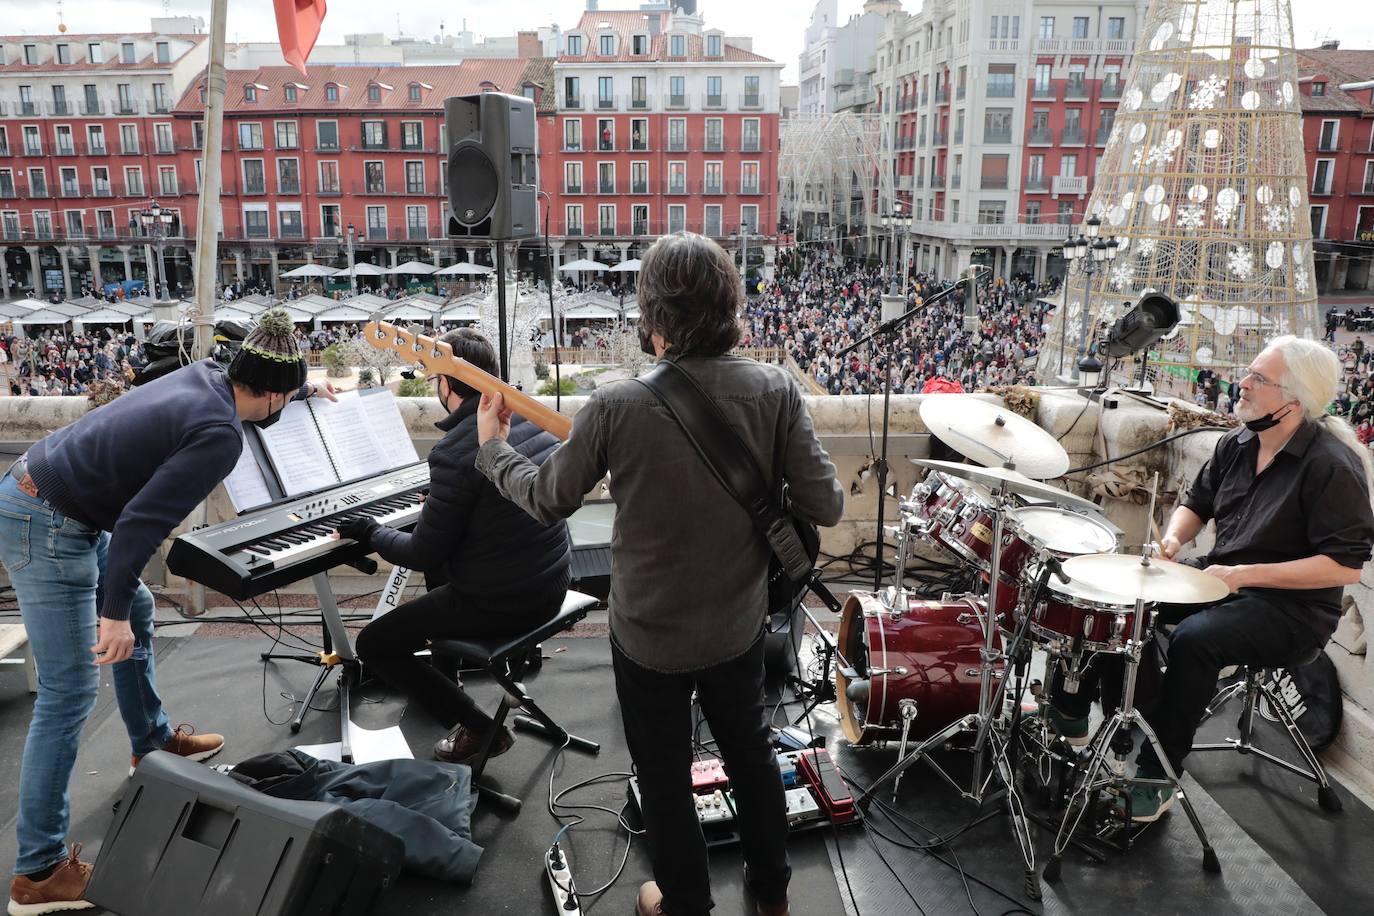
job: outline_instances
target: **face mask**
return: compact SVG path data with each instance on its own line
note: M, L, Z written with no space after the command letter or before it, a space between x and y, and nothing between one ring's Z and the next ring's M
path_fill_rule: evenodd
M657 357L657 353L654 346L651 333L642 325L637 327L637 332L640 348L643 353L651 357Z
M258 420L245 420L244 423L259 429L265 429L275 424L280 418L286 405L283 403L282 407L263 418Z
M1253 432L1258 433L1268 430L1278 425L1279 422L1291 412L1292 408L1290 405L1287 411L1276 417L1273 411L1263 416L1247 422L1244 424L1247 429Z

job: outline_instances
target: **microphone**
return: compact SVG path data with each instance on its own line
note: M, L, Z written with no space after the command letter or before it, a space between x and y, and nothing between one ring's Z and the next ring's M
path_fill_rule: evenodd
M1061 582L1066 584L1070 582L1071 578L1065 574L1061 561L1047 550L1042 553L1042 560L1046 566Z

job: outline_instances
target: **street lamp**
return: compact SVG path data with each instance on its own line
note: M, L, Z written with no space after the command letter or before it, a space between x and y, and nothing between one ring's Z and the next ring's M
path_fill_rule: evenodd
M164 294L170 296L170 285L167 278L164 254L166 236L169 234L175 215L171 210L163 209L155 199L150 202L150 206L137 214L145 235L154 238L158 257L153 272L158 275L154 279L154 296L158 295L158 284L160 284Z
M900 221L905 229L905 223L902 211L906 203L899 199L893 199L892 210L888 217L890 232L889 258L888 269L890 278L888 292L892 295L900 295L902 291L902 285L905 278L898 279L899 267L905 267L898 256L897 247L897 226Z
M1077 382L1093 369L1087 353L1090 301L1093 278L1108 269L1117 256L1120 244L1114 235L1105 239L1100 237L1101 219L1092 215L1084 223L1083 230L1076 238L1071 235L1064 243L1063 250L1067 265L1065 284L1064 324L1061 324L1061 361L1063 349L1063 338L1066 331L1069 275L1076 269L1084 278L1084 300L1081 311L1077 357L1070 379Z
M354 271L355 264L354 259L354 246L356 231L354 224L350 222L347 225L347 263L351 296L356 296L357 292L356 277Z

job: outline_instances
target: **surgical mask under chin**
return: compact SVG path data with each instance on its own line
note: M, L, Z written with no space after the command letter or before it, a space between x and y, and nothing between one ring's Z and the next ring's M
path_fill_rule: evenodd
M285 403L281 408L258 420L245 420L244 423L259 429L265 429L275 424L280 418L285 408Z
M1282 415L1276 417L1274 410L1261 417L1245 422L1245 427L1252 432L1259 433L1266 431L1278 425L1279 422L1291 412L1293 408L1290 404Z

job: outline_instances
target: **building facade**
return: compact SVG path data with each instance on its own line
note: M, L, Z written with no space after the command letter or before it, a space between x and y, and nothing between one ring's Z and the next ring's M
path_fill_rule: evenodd
M192 33L198 20L154 20L152 30L146 33L0 37L0 262L0 281L6 294L54 291L70 294L83 283L96 283L107 274L116 279L147 276L153 254L151 241L131 215L149 206L163 169L177 157L173 111L185 90L206 65L206 36ZM172 201L191 191L172 179L165 185Z
M1063 272L1059 244L1082 218L1095 162L1108 137L1145 4L1136 0L1103 0L1097 3L933 0L916 15L891 14L877 50L873 83L896 194L911 231L897 257L914 268L953 276L975 261L1004 274L1024 273L1040 277Z
M818 0L805 33L805 47L799 58L799 93L798 112L811 116L862 108L871 100L870 80L874 54L890 13L900 12L901 6L899 0L865 0L862 14L852 16L842 25L838 19L837 0Z
M639 255L659 235L684 229L714 237L727 248L746 249L751 270L772 264L777 231L777 161L781 65L751 52L748 42L705 27L699 14L650 8L634 11L586 11L577 27L563 33L563 52L553 64L554 104L539 110L540 171L543 188L551 197L551 242L559 264L586 256L609 264Z

